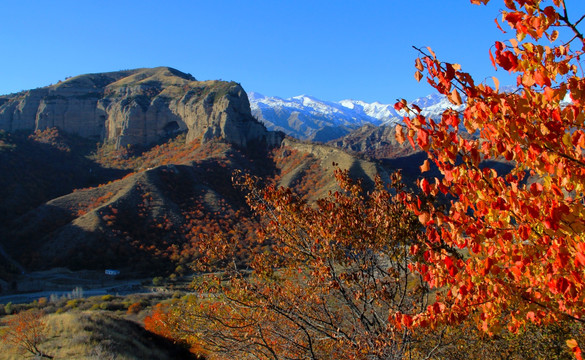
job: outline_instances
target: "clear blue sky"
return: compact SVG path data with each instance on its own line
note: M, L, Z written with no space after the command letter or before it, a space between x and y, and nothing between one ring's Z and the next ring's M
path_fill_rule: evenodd
M415 52L410 46L431 46L443 61L459 63L478 80L494 75L488 53L495 40L505 40L513 36L496 30L494 21L503 5L501 0L492 0L489 6L472 6L468 0L363 0L359 1L331 0L259 0L153 1L149 0L51 1L3 1L0 18L0 95L47 85L74 75L143 67L170 66L192 74L199 80L218 79L238 81L248 91L283 97L307 94L326 100L336 101L348 98L392 103L398 98L412 99L429 94L433 90L428 86L413 79ZM566 0L575 20L585 12L585 0ZM497 72L503 84L512 82L502 70Z

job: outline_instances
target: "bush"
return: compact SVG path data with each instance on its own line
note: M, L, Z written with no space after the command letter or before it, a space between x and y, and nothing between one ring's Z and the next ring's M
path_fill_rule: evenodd
M79 300L81 299L71 299L73 300L68 300L66 304L66 307L71 308L77 308L81 301Z
M48 301L49 300L45 297L42 297L38 299L37 303L39 307L43 307L47 305Z
M13 310L12 308L12 304L11 302L7 302L9 303L5 304L4 308L4 312L7 316L8 315L12 314Z
M139 302L135 302L128 307L127 313L130 314L137 314L141 311L143 307L141 303Z

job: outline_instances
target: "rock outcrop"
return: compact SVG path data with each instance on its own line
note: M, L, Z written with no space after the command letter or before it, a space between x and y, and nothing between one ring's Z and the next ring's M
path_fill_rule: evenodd
M376 126L367 124L338 139L332 140L327 144L355 153L361 153L367 155L372 158L380 159L401 157L411 155L416 152L409 144L399 144L395 137L395 125L388 125Z
M130 70L107 73L81 75L51 86L0 97L0 129L8 131L27 130L32 131L54 127L86 137L98 138L103 141L115 142L119 146L150 144L176 132L187 131L188 140L199 139L203 142L220 137L231 143L244 147L254 141L264 142L270 145L277 145L282 139L282 134L270 132L252 116L247 95L239 84L233 82L215 81L198 81L190 75L168 67Z

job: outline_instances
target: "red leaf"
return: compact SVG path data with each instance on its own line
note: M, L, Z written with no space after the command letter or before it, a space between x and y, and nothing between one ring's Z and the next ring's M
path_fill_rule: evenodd
M582 253L581 252L577 252L575 255L575 265L577 266L582 265L580 266L585 266L585 255Z
M407 138L408 139L410 143L414 150L415 148L416 150L416 145L413 138L411 137L413 136L408 135Z
M534 81L540 86L551 86L551 82L549 78L542 73L541 71L537 71L534 75Z
M517 23L523 19L524 15L523 13L519 12L512 12L505 15L505 20L515 25Z
M533 196L537 196L541 194L543 190L543 188L542 184L538 183L532 183L530 187L530 191Z
M427 131L423 129L420 129L417 134L417 141L420 147L424 149L425 149L428 147L429 143L429 135Z
M447 63L445 64L446 68L446 78L449 82L450 81L455 77L455 71L453 65L449 63Z
M426 180L428 179L422 179L420 183L420 186L423 192L428 195L430 192L430 186L428 181Z
M503 30L500 25L496 17L494 20L498 29L501 31L503 32L501 33L505 33L507 32Z

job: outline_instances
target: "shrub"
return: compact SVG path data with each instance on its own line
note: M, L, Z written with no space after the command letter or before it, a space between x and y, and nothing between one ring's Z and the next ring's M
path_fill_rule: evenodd
M4 306L4 312L7 316L8 315L12 314L12 304L13 303L9 302Z
M141 311L143 307L141 303L139 302L135 302L128 307L127 313L130 314L137 314Z
M66 304L66 307L71 308L77 308L80 302L81 302L80 299L70 299L72 300L68 300Z

